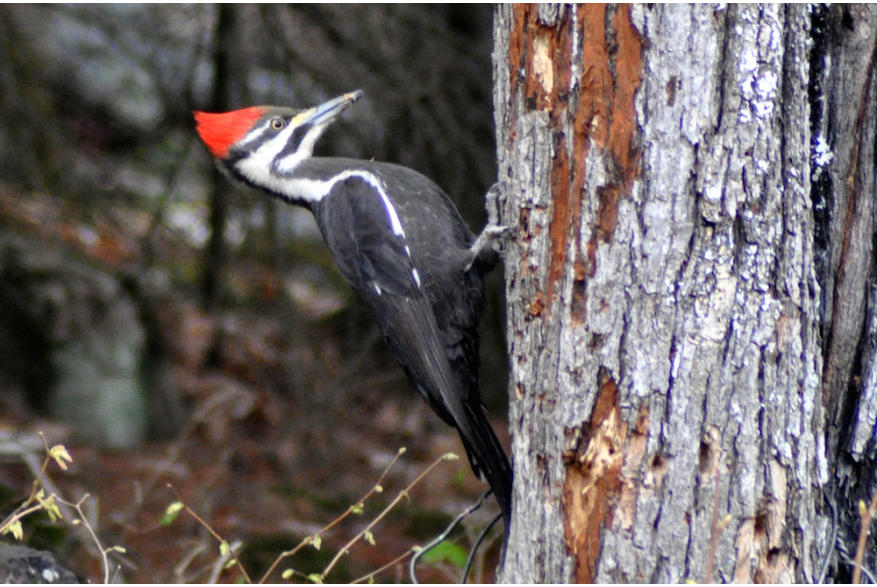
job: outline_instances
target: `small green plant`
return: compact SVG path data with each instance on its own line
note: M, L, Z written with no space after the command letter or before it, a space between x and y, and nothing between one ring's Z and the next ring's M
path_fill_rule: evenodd
M459 459L452 453L448 453L435 461L404 489L360 531L337 551L337 553L320 573L305 574L290 566L281 571L281 578L288 581L297 578L313 584L322 584L338 563L358 541L364 541L372 546L376 545L375 527L403 500L408 499L411 490L442 462ZM270 567L259 580L259 583L267 582L283 561L295 555L307 547L312 547L318 550L322 547L324 536L348 517L363 515L365 511L365 504L371 497L384 491L383 482L389 472L401 456L405 453L405 449L401 448L383 472L375 485L359 500L339 516L314 534L305 537L295 547L279 554ZM206 521L180 499L177 493L177 500L168 506L161 524L170 525L183 510L194 517L219 543L220 556L229 559L227 564L213 566L224 570L235 566L240 569L243 580L250 585L252 581L237 556L237 548L233 547L209 525ZM353 581L352 583L373 582L376 575L400 563L417 551L419 547L413 546L388 563Z
M59 445L49 448L42 433L39 433L46 448L46 456L39 474L32 484L32 491L28 498L5 519L0 526L0 535L10 534L17 540L22 541L24 537L22 522L24 518L41 511L45 511L53 523L57 520L63 518L56 502L56 496L53 494L47 497L41 485L41 481L45 475L50 462L54 460L62 470L67 470L67 463L72 462L72 458L64 446Z
M62 445L49 446L42 432L39 434L45 448L46 454L41 467L32 484L32 489L29 497L0 523L0 536L9 534L19 541L24 541L23 519L39 512L45 512L51 522L65 521L74 527L84 528L90 540L96 545L102 559L102 567L104 571L104 583L110 583L110 564L108 556L110 552L125 553L125 548L118 546L104 547L94 529L89 523L81 507L91 496L86 493L76 502L70 502L58 496L53 485L48 482L48 467L53 460L61 470L66 471L73 460L67 449Z

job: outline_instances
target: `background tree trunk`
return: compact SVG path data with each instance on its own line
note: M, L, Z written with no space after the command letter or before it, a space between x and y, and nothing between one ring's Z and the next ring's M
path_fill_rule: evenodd
M502 580L516 582L629 581L818 581L825 561L840 561L834 577L847 578L858 526L857 501L874 493L877 321L874 317L874 258L875 16L871 7L731 6L721 11L709 6L502 5L496 11L494 73L499 176L512 186L501 205L501 222L517 227L506 258L512 439L515 485L512 531Z
M241 83L245 77L239 73L245 69L239 59L235 59L238 43L235 19L236 6L222 4L217 6L217 24L213 64L215 69L214 83L210 111L223 112L236 108L235 104L248 103L245 93L245 86ZM211 178L212 185L209 216L210 238L205 250L204 269L201 286L202 292L202 307L208 311L214 309L222 294L222 282L223 270L227 260L226 228L229 212L230 188L218 168L214 168Z

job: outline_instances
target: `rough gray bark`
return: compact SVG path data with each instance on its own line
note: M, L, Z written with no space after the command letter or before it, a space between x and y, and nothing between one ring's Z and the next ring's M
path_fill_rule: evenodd
M814 204L822 215L824 246L819 273L824 297L822 306L825 365L822 395L827 414L827 448L832 467L826 499L834 502L837 559L848 581L851 558L855 552L860 525L858 501L870 502L877 488L877 318L877 297L874 246L877 185L877 77L874 72L877 55L877 7L870 4L815 8L814 21L819 27L814 50L814 81L823 91L822 100L814 101L815 121L822 142L831 146L831 160L826 162L824 173L814 174ZM877 565L877 545L872 534L865 562L873 571Z
M502 208L502 223L517 227L506 258L514 495L512 531L502 580L514 582L629 581L814 581L821 577L823 561L832 554L832 521L822 495L831 487L846 429L859 421L861 445L874 446L874 383L852 384L873 362L873 352L858 360L865 314L865 282L873 284L874 136L873 16L861 7L824 9L854 27L831 36L821 28L827 16L800 6L544 6L501 6L496 11L494 69L499 176L511 184ZM821 193L827 204L815 197L810 180L823 172L836 180ZM851 476L875 490L861 459ZM810 113L812 103L828 110L826 122ZM832 71L825 71L820 55L833 52ZM854 420L849 406L860 396L861 415Z

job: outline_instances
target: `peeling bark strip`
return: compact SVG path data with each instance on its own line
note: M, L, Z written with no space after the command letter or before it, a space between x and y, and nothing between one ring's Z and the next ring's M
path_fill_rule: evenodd
M815 581L833 546L822 494L834 465L827 459L820 312L822 296L844 296L830 273L838 268L849 199L825 199L831 210L814 210L810 176L824 165L835 142L829 132L820 152L811 134L810 104L831 104L811 78L811 11L799 5L637 5L631 6L499 6L496 11L494 68L497 145L500 177L513 185L500 209L501 223L519 227L506 255L513 465L515 478L511 532L502 579L509 582L595 582ZM848 41L871 37L864 8L855 7ZM877 116L866 117L858 170L862 175L875 131ZM852 86L862 79L833 58L823 69ZM873 180L861 175L855 210ZM844 299L825 301L825 308L846 308ZM875 391L859 409L877 404ZM841 368L839 386L849 381Z

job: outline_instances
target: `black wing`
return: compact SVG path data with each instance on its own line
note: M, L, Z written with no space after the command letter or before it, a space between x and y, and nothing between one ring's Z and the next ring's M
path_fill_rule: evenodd
M479 475L484 474L494 491L505 517L509 519L511 495L511 468L503 450L483 413L477 394L470 398L468 376L461 378L452 365L458 358L448 356L447 335L440 330L433 307L410 249L402 226L392 217L396 213L392 204L376 185L358 176L352 176L335 186L314 211L326 241L342 273L372 310L392 351L421 396L444 421L458 430L474 471Z
M338 183L321 204L317 217L327 243L342 273L372 310L394 354L427 402L447 424L459 427L465 420L465 414L438 334L432 309L422 289L421 278L412 258L403 232L395 234L389 206L373 184L355 176Z

